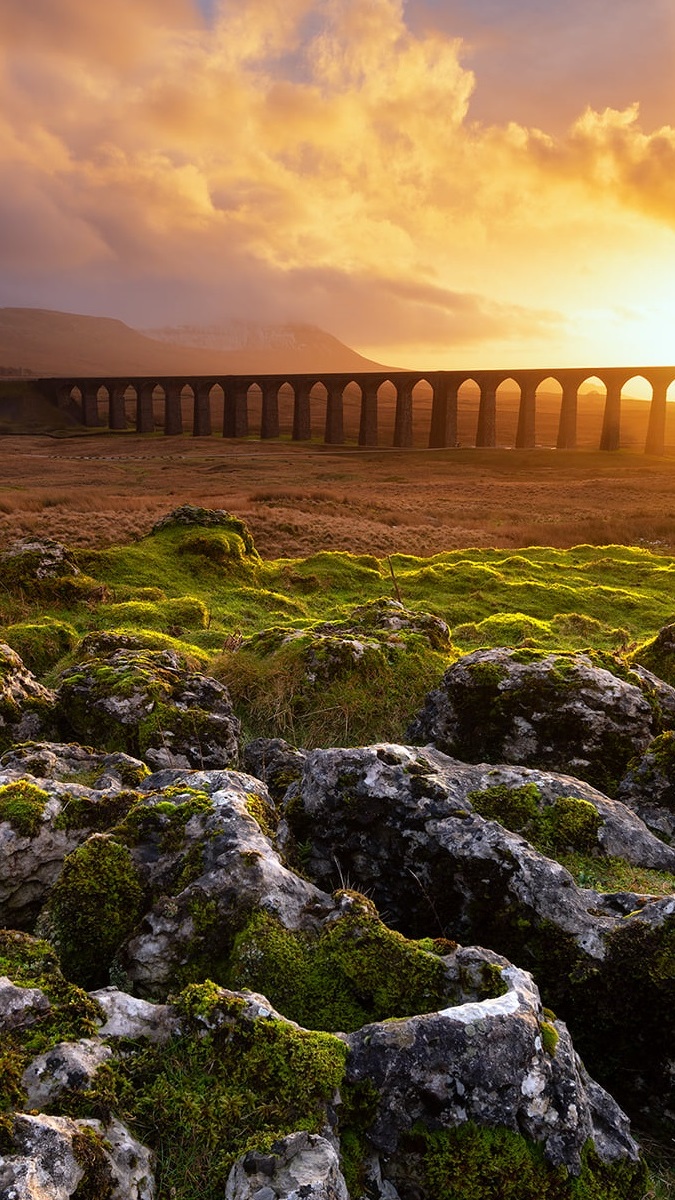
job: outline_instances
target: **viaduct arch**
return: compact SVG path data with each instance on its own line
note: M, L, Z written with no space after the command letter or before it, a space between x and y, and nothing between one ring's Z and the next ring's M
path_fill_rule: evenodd
M164 435L171 436L183 433L183 393L190 388L193 408L192 434L197 437L212 435L212 390L222 388L222 436L236 439L249 435L249 388L257 385L262 395L260 438L265 439L279 437L279 394L282 386L293 393L292 439L299 441L311 439L312 390L320 384L325 395L324 443L337 446L343 443L345 390L355 384L360 391L359 445L365 448L379 447L378 404L380 387L387 383L395 392L394 448L412 447L415 424L413 394L419 383L426 383L432 392L431 419L428 442L429 448L455 447L457 440L458 393L463 383L472 382L479 390L475 446L496 447L497 391L503 382L518 385L520 397L515 447L521 449L534 448L537 389L544 382L557 383L562 391L556 445L559 450L577 448L577 413L579 390L586 381L597 380L607 389L599 450L613 451L620 447L622 390L625 384L639 376L652 387L645 452L652 455L664 454L667 392L675 377L674 367L632 367L410 372L406 371L348 373L218 375L208 376L67 376L31 379L30 384L61 407L72 410L86 427L106 425L112 430L126 429L130 391L136 431L140 433L155 432L154 398L161 389ZM99 406L107 407L107 421L100 419ZM12 384L0 382L0 393Z

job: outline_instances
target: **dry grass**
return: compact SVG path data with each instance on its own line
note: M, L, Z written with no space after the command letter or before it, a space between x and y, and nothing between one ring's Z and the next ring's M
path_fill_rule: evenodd
M613 455L587 452L446 450L375 451L275 442L156 437L122 433L58 439L28 436L0 438L0 545L38 531L74 545L104 545L144 535L156 519L181 502L228 508L250 522L260 552L269 557L306 555L319 549L342 549L386 555L397 550L422 555L465 546L521 547L529 544L632 543L675 551L675 459L652 459L624 450Z

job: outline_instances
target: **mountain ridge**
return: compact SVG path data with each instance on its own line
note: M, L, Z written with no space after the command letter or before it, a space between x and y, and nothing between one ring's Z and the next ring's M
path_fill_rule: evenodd
M177 374L298 373L329 370L351 372L383 369L383 365L364 357L322 329L309 325L258 325L254 322L233 321L221 326L166 326L151 330L138 330L116 318L98 317L41 308L0 307L0 369L18 374L48 375Z

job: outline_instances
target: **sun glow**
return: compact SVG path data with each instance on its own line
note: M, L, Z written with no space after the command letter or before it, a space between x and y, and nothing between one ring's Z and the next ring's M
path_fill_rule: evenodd
M181 310L185 322L227 318L314 321L383 362L430 367L606 363L654 364L675 358L671 314L675 309L675 128L665 125L650 130L634 100L623 107L580 107L571 123L544 128L508 116L492 124L471 115L482 79L468 66L470 47L450 31L415 24L416 0L338 0L329 6L310 0L215 2L208 18L187 0L158 8L157 0L125 0L116 23L77 0L68 0L63 36L33 20L23 0L6 0L1 18L0 82L0 230L0 303L101 311L147 326Z

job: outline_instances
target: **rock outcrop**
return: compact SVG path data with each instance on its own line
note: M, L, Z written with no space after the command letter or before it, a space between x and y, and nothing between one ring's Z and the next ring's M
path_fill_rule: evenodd
M670 1090L670 1068L662 1053L664 1045L675 1044L672 1007L675 973L671 949L675 928L675 898L658 899L630 892L606 893L578 886L566 868L499 822L494 806L502 804L505 822L527 816L533 837L560 838L557 853L575 848L602 854L602 838L614 856L621 847L628 856L673 872L673 849L656 839L630 811L571 778L518 769L467 765L450 759L436 751L385 745L354 750L313 751L307 754L303 774L287 793L279 836L281 846L302 844L304 867L319 886L329 889L340 877L371 896L392 925L413 938L435 929L437 935L492 947L532 969L551 1007L563 1012L592 1067L611 1061L635 1072L631 1085L657 1104ZM638 1028L632 1016L636 1005L644 1015ZM617 986L622 988L621 1004L613 999ZM611 1079L615 1087L622 1083L619 1074ZM484 805L491 816L479 815Z
M0 1196L5 1200L65 1200L85 1195L97 1196L97 1200L154 1200L155 1190L151 1154L118 1122L113 1120L105 1125L96 1120L74 1120L64 1117L41 1114L16 1114L11 1135L16 1152L0 1159Z
M63 735L105 749L122 751L145 759L154 767L197 767L216 768L238 764L240 725L234 714L227 689L218 681L200 673L186 670L178 654L171 651L131 651L119 650L107 657L80 662L62 673L56 695L58 718Z
M666 711L668 704L675 713L675 691L661 681L655 681L646 673L626 672L627 679L593 663L589 656L500 649L476 651L459 659L446 672L439 688L432 692L408 730L411 740L419 744L432 743L444 752L469 762L516 763L541 769L565 771L613 795L630 759L645 749L654 736L669 726ZM659 694L658 706L654 701L655 688Z
M25 666L17 653L4 643L0 642L0 751L27 740L48 736L54 726L55 695L51 690L43 686Z

